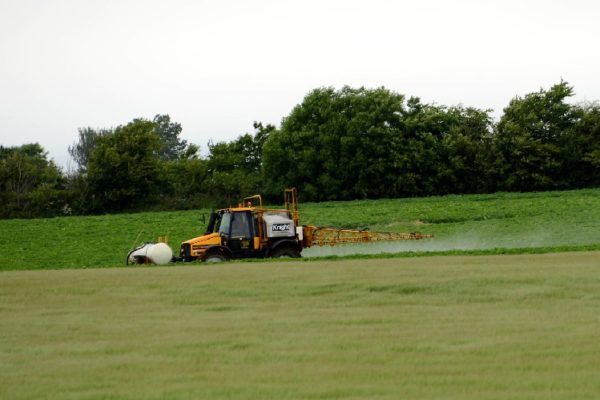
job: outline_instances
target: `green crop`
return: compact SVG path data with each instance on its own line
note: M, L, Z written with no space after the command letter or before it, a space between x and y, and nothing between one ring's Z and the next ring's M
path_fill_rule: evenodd
M432 233L436 238L419 241L378 243L355 246L315 247L304 251L304 257L352 256L356 254L419 254L463 252L467 254L497 252L529 251L537 248L562 250L593 249L600 247L600 188L574 191L531 193L508 193L420 198L317 203L300 203L301 224L365 229L377 231ZM208 210L162 212L23 220L0 220L0 270L59 268L114 267L123 265L128 251L135 245L167 235L172 248L176 254L181 241L203 234L205 229Z

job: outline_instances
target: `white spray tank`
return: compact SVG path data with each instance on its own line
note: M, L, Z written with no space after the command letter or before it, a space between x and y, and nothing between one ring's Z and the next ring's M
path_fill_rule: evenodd
M127 264L131 263L134 264L142 264L153 263L159 265L167 264L172 259L173 255L171 248L165 243L155 243L147 242L129 252L127 256Z

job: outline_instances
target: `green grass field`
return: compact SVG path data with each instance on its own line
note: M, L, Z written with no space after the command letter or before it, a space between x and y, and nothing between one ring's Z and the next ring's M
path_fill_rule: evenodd
M434 233L435 239L416 242L381 243L376 245L313 248L305 251L304 255L308 257L373 253L440 252L459 251L468 252L495 249L520 249L543 248L547 251L582 249L591 250L600 249L600 188L576 191L533 193L502 193L487 195L453 196L407 199L317 203L300 204L301 223L351 228L364 227L380 231ZM172 248L177 252L181 241L203 234L206 222L200 223L200 215L208 215L208 210L193 211L144 213L98 216L24 220L0 220L0 270L99 267L123 266L127 251L140 242L156 240L158 236L169 235Z
M564 254L436 257L301 262L233 263L215 266L35 271L7 271L0 273L0 399L175 399L182 398L221 399L592 399L600 397L600 252L577 252Z

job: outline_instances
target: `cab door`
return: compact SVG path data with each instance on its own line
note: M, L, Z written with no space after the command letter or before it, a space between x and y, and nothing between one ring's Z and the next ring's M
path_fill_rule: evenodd
M253 248L254 226L252 216L249 211L243 211L241 212L234 212L231 216L230 230L228 244L229 249L231 250L235 258L241 258L253 256Z

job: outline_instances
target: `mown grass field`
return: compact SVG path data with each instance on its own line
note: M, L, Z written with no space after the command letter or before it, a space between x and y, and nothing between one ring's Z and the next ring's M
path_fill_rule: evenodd
M381 231L434 233L435 239L416 242L402 242L354 247L315 248L305 251L305 256L311 257L360 253L437 252L506 249L544 248L548 250L600 249L600 188L574 191L535 193L502 193L485 195L432 197L426 198L300 204L301 223L351 228L364 227ZM0 220L0 270L99 267L123 266L128 251L135 245L145 241L151 241L162 235L169 235L171 247L177 252L180 242L203 233L207 222L200 223L200 215L208 215L209 210L146 213L26 220Z
M7 271L0 273L0 398L13 399L59 398L64 399L310 399L594 399L600 396L600 252L579 252L562 254L438 257L270 263L236 263L214 266L35 271Z

